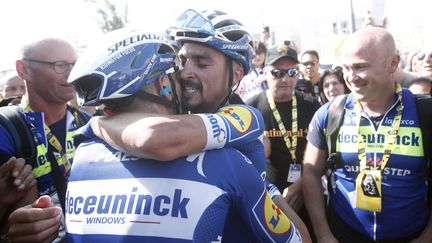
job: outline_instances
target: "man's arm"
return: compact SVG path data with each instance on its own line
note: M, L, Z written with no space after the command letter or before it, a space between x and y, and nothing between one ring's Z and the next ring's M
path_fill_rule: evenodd
M300 233L302 237L302 241L305 242L312 242L309 232L303 221L301 219L296 213L289 205L286 201L286 199L281 195L276 195L272 200L292 222L296 226Z
M261 113L253 107L242 105L229 105L222 108L215 114L173 115L168 115L164 116L153 114L145 115L133 112L129 113L124 113L120 116L113 116L109 118L93 118L90 123L95 134L103 139L113 147L123 152L134 155L138 157L167 161L205 150L216 149L224 147L232 147L237 148L256 140L263 134L264 122Z
M139 157L143 157L166 161L174 159L201 151L205 147L207 139L207 131L201 118L197 116L187 115L173 115L169 116L153 115L150 114L145 116L141 113L129 113L125 113L120 116L115 115L109 118L95 117L89 120L94 133L103 139L115 148L123 152Z
M309 213L318 242L328 243L337 241L334 237L329 227L326 217L324 205L323 188L322 190L321 177L325 171L325 167L327 152L316 147L310 143L308 143L304 156L303 167L303 193L306 206Z
M297 212L299 211L303 204L304 200L303 201L302 188L302 180L300 177L300 179L286 188L285 188L283 192L283 196L289 205Z

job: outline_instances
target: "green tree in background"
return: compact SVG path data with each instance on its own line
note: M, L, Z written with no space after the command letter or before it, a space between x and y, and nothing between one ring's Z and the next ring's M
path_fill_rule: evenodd
M124 9L124 14L120 14L116 4L109 0L84 0L95 7L98 15L96 19L100 26L102 31L105 33L124 27L128 21L128 15L127 2L124 1L125 8Z

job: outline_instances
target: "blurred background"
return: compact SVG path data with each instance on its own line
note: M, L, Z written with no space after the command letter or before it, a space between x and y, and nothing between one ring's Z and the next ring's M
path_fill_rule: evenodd
M251 0L243 1L221 0L161 0L157 1L123 0L2 0L0 4L0 29L2 33L0 49L0 75L6 71L14 68L14 63L17 54L22 44L40 36L57 36L70 40L80 52L106 32L125 26L143 27L153 31L162 31L169 26L180 13L189 8L198 10L215 9L221 10L236 17L246 26L257 40L264 27L268 27L271 35L269 41L274 44L288 40L295 43L299 50L314 49L320 53L321 65L330 65L336 62L339 49L346 35L360 28L362 23L375 4L383 4L383 14L387 20L387 28L395 37L398 49L403 59L407 56L410 50L418 49L428 43L432 43L432 16L430 12L432 8L432 1L422 0L327 0L323 1L317 0Z

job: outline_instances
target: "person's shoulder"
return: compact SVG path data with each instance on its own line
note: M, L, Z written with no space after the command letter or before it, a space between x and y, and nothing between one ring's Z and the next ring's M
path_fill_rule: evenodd
M221 168L235 168L242 167L246 165L252 165L251 161L243 154L236 149L237 148L224 147L224 148L206 151L206 157L209 161L210 160L216 164L215 166Z
M263 91L261 92L257 94L256 94L245 101L246 104L256 107L260 102L264 100L266 91Z
M241 153L235 148L229 147L222 147L224 148L210 150L206 151L206 154L212 156L226 157L230 158L230 156L231 156L235 157L240 156Z
M77 147L82 143L86 141L96 137L89 123L87 123L79 128L75 131L73 139L74 139L74 146Z
M264 126L264 121L261 113L259 110L252 106L244 104L245 105L228 105L223 107L218 110L217 114L221 116L227 120L228 124L230 124L236 131L240 132L243 136L257 130L262 130ZM232 139L232 133L231 136Z
M80 110L77 111L88 119L86 120L90 120L93 116L93 115L86 111L80 109Z
M93 116L88 112L84 110L76 108L70 105L68 105L68 108L70 112L71 112L73 116L77 116L77 118L80 124L79 125L79 126L83 126L83 125L87 124L87 123Z
M295 89L295 94L298 99L308 103L313 103L318 101L317 98L311 95L300 92L296 90Z
M307 106L314 110L319 110L317 109L321 107L321 105L317 98L307 94L305 94L301 92L295 91L295 94L299 102L298 102L300 106Z

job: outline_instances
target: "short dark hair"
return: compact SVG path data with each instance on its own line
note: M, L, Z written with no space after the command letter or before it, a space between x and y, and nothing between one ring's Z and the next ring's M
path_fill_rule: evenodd
M301 59L304 55L308 54L316 56L318 63L319 61L319 55L317 51L315 50L308 50L304 51L301 55Z
M419 84L420 85L422 84L429 85L429 87L432 87L432 82L432 80L428 78L424 77L421 77L414 79L410 85L408 86L411 86L415 84ZM431 94L432 96L432 88L431 88L429 92L429 94Z
M267 52L267 48L265 44L263 42L259 41L254 41L253 44L253 49L255 54L265 53Z
M342 83L344 87L344 93L346 94L350 92L350 91L344 79L342 69L338 66L333 69L331 69L324 71L324 72L320 78L318 85L319 85L319 90L320 96L323 102L324 103L328 102L328 101L324 94L324 80L327 76L331 75L335 75L340 83Z
M431 85L432 80L428 78L424 77L421 77L414 79L410 85L410 86L414 84L427 84Z

